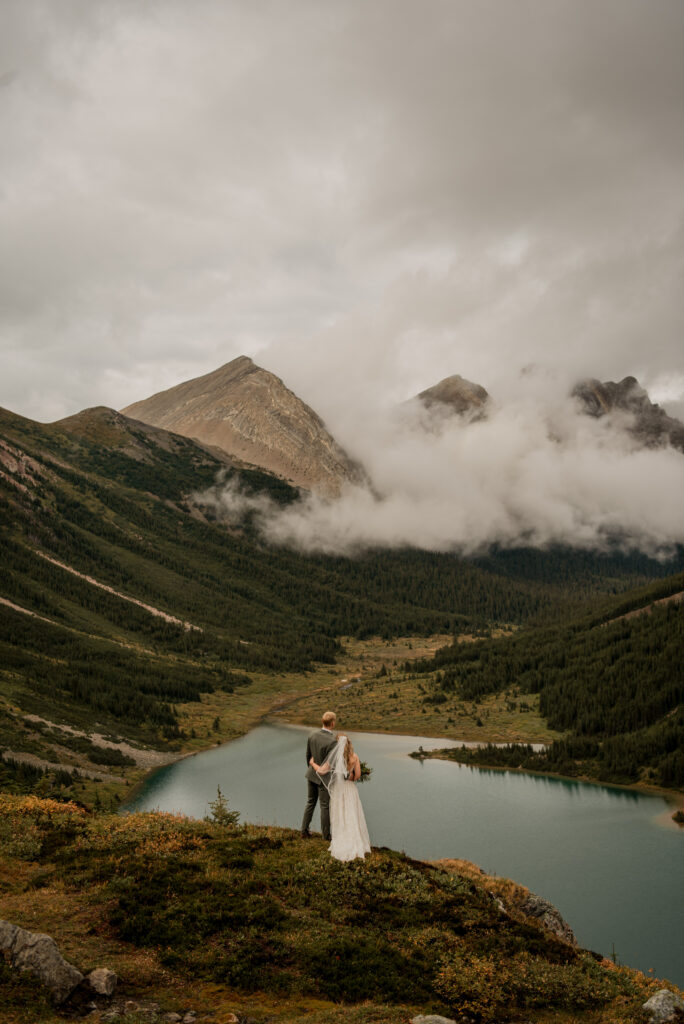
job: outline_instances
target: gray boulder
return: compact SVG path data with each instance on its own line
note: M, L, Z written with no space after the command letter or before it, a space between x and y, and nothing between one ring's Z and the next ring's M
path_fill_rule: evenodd
M5 950L10 950L17 933L19 931L18 927L6 921L0 921L0 949Z
M643 1005L643 1009L651 1015L651 1024L664 1024L671 1021L684 1020L684 1000L678 995L667 989L661 989L646 1001Z
M411 1019L410 1024L457 1024L453 1019L437 1015L418 1015Z
M98 994L104 996L110 996L114 993L118 980L117 975L112 971L106 968L96 968L87 976L86 980L92 990Z
M573 946L578 946L577 941L572 930L556 908L547 900L534 894L530 893L520 908L523 913L538 920L543 926L547 930L563 941Z
M58 1004L64 1002L72 992L83 980L83 975L63 958L51 937L44 934L31 932L3 921L0 925L0 948L9 952L12 964L20 970L28 970L48 989L54 1002Z

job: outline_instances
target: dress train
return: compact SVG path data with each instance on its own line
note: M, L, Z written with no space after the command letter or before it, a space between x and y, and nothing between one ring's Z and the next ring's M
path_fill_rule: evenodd
M363 810L356 783L350 780L341 780L332 788L330 806L332 840L330 844L329 851L332 857L341 861L347 861L363 857L371 851L370 839Z

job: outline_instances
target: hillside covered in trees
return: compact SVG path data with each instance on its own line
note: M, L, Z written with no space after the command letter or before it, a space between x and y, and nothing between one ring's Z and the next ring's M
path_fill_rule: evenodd
M620 784L646 780L667 787L684 787L684 604L679 597L684 589L684 573L605 606L602 612L565 624L528 629L510 637L468 645L455 644L437 652L434 659L411 665L412 671L434 673L427 700L448 706L456 698L476 701L490 693L503 693L514 702L523 694L539 694L539 709L551 728L567 734L541 753L523 745L458 752L457 759L476 764L489 764L595 777Z
M314 556L264 545L247 520L238 526L216 522L194 496L232 477L249 493L265 492L280 504L298 501L299 493L285 482L260 471L236 465L219 452L104 409L94 409L49 427L0 411L0 534L4 570L0 583L0 748L17 749L19 724L27 714L59 720L89 731L94 727L162 746L182 740L177 707L213 692L231 693L248 686L254 675L306 672L313 664L334 664L342 637L383 637L470 633L485 635L495 624L523 626L537 660L566 628L555 625L590 608L595 616L608 598L682 568L681 552L669 566L640 555L578 553L569 550L496 552L476 561L417 550L371 551L353 558ZM476 648L509 659L505 684L522 688L542 683L509 655L524 639ZM458 678L459 687L500 686L501 679L489 680L489 662L476 660ZM567 724L575 697L567 694L562 701L551 695L544 712ZM457 680L450 667L443 675L444 694ZM451 654L445 653L438 664L448 667Z

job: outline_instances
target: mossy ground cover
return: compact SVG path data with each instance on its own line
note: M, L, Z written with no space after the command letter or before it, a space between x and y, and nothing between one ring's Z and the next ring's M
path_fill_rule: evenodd
M82 970L107 965L119 974L124 995L157 1000L165 1011L194 1008L203 1022L218 1024L230 1011L254 1022L294 1021L364 1024L407 1021L415 1012L441 1012L462 1021L540 1021L625 1022L639 1020L639 1007L656 983L563 944L517 912L513 901L503 914L495 897L507 896L500 883L457 863L426 865L389 850L375 850L366 860L343 864L332 861L322 840L304 841L292 830L249 826L230 828L169 814L93 815L76 806L31 797L1 796L0 803L0 916L24 927L52 934L66 957ZM36 985L0 969L0 992L6 1024L62 1021L68 1012L49 1009Z

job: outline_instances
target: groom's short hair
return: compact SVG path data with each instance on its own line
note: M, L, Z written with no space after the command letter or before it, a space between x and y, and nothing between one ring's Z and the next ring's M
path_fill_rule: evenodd
M336 720L336 716L334 712L327 711L323 714L322 718L322 722L323 726L328 727L334 726Z

